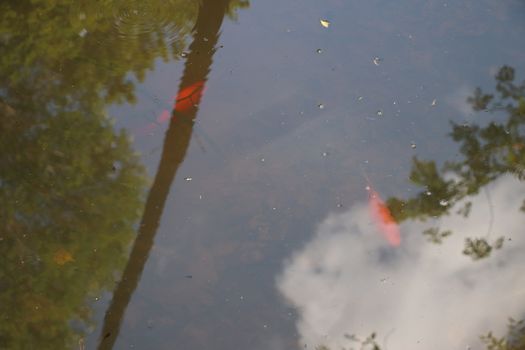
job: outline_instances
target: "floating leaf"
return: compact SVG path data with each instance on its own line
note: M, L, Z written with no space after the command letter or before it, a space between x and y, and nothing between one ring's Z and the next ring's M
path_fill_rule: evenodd
M320 22L320 23L324 28L328 28L331 24L331 22L325 19L321 19Z

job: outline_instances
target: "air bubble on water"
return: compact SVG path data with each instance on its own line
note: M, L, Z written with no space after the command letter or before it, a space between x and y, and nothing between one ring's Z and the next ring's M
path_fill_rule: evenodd
M329 155L328 152L327 153L326 151L322 153L323 158L324 157L327 157Z
M265 158L261 158L260 160L261 162L265 162Z
M372 61L374 64L374 65L379 66L381 64L382 60L382 59L376 56L376 57L373 58Z
M447 206L449 203L447 200L443 199L441 200L440 200L439 204L442 206Z
M365 187L366 191L370 191L371 189L372 188L368 185Z
M323 52L323 50L319 48L320 49L318 49L315 51L319 54Z

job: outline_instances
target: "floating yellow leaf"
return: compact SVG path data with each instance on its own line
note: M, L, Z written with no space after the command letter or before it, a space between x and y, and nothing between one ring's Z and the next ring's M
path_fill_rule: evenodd
M330 25L331 24L330 21L329 21L325 19L321 19L320 21L321 25L325 28L328 28Z
M53 257L53 259L55 263L62 266L63 265L74 260L71 254L72 253L70 253L64 249L60 248L55 253Z

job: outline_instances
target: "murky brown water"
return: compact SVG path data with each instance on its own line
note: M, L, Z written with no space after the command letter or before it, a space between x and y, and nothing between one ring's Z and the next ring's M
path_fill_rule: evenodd
M9 349L419 349L525 349L525 280L523 276L525 207L525 3L519 0L446 2L438 1L297 1L156 0L94 3L33 1L0 3L0 349Z

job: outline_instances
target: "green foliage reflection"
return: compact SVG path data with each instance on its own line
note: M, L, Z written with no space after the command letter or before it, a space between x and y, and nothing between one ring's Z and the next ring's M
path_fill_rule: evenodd
M196 20L199 3L191 0L84 2L65 0L5 1L0 2L0 155L0 349L64 349L76 347L92 326L91 305L103 290L112 290L127 259L129 246L135 236L136 224L142 213L145 188L145 172L125 132L116 132L104 109L108 103L135 101L134 81L143 79L157 59L179 59ZM229 14L233 19L237 8L248 6L248 1L230 2Z
M410 199L391 198L387 200L387 204L398 221L410 219L425 219L449 214L451 207L462 199L479 193L482 188L504 174L512 174L521 180L525 179L525 82L515 83L515 70L508 66L503 66L496 76L495 94L486 94L478 87L468 101L474 111L492 112L496 118L486 125L452 123L452 131L450 135L454 141L458 143L462 159L457 161L447 161L440 169L434 161L421 160L414 157L410 176L411 181L422 189L417 195ZM503 242L501 238L490 244L486 238L466 239L464 253L475 260L489 256L492 250L500 248ZM450 232L439 233L436 228L428 228L424 233L431 242L440 243ZM472 203L468 203L456 213L468 217ZM524 210L525 206L517 209Z
M0 119L0 228L0 318L0 347L12 349L44 348L55 349L67 348L77 341L81 330L90 325L90 311L86 300L98 296L102 289L112 289L115 274L125 263L128 245L134 236L134 225L140 214L144 184L144 171L132 149L125 133L116 134L109 120L98 110L58 111L53 115L43 110L36 114L33 106L12 106L0 101L2 112ZM79 323L78 334L72 331L71 324L75 321Z

